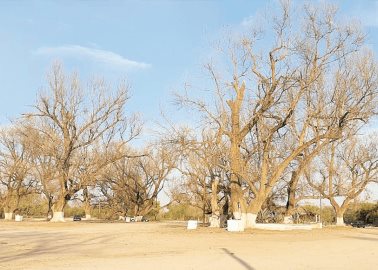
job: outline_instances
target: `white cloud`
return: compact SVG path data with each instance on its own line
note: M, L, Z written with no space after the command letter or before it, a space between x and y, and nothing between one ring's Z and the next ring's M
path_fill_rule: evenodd
M130 60L120 55L113 52L99 49L86 47L78 45L65 45L67 46L49 47L41 47L37 49L34 53L40 55L56 55L76 57L83 57L93 61L95 61L109 65L127 69L142 69L149 68L152 66L146 63Z

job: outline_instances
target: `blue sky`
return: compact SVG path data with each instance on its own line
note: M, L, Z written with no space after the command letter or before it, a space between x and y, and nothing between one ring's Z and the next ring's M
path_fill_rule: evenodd
M54 60L59 59L68 71L77 70L84 80L93 75L99 75L114 83L125 78L132 86L132 97L128 110L140 112L147 123L159 118L159 108L170 104L172 100L171 92L180 88L188 78L198 76L202 71L202 65L210 51L212 44L225 27L237 27L252 18L257 13L268 11L273 6L277 5L277 1L221 1L160 0L138 1L4 1L0 2L0 89L1 93L0 106L0 125L7 124L9 118L13 118L30 109L36 98L36 93L44 84L47 72ZM353 17L361 19L369 38L368 42L378 53L378 1L335 1L340 7L340 16L347 18ZM303 3L295 0L294 4Z
M10 1L0 1L0 80L1 84L0 115L0 125L6 124L9 118L17 117L21 113L29 110L28 106L34 103L37 91L44 85L46 73L54 60L58 59L63 62L68 71L76 70L85 79L92 75L100 75L113 82L126 78L132 86L132 99L129 105L130 110L140 112L148 123L159 116L159 106L169 104L172 99L170 92L179 89L188 77L196 76L202 72L202 64L211 50L212 42L217 39L217 35L226 27L237 27L257 13L265 11L278 3L274 1L205 1L175 0L122 1ZM378 50L378 1L340 1L340 16L360 18L369 35L369 42L376 51Z

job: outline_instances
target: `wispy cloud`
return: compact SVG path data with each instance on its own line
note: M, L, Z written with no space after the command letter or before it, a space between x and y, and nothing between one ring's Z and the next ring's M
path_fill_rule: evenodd
M104 50L76 45L65 45L67 46L49 47L41 47L34 51L35 54L42 55L55 55L77 57L83 57L88 59L94 61L121 68L130 69L141 69L150 68L151 64L130 60L122 56L111 51Z

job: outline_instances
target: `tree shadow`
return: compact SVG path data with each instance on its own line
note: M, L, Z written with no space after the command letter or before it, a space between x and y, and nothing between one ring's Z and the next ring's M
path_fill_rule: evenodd
M55 234L57 233L26 233L22 234L22 233L16 236L12 235L8 235L8 237L2 235L3 240L0 245L6 246L10 244L13 245L17 245L26 248L20 250L14 251L9 253L5 251L0 254L0 263L12 262L29 257L32 257L44 255L64 252L75 248L81 248L85 247L92 246L94 241L108 242L110 240L110 236L100 236L92 237L82 240L78 238L74 235L68 235L65 233ZM63 243L59 243L59 238L63 239ZM30 245L30 242L37 243L33 245Z
M245 269L250 270L255 270L255 268L254 268L245 261L237 256L232 252L231 252L227 249L226 248L222 248L223 251L235 260L245 268Z
M369 241L378 241L378 238L371 237L365 236L346 236L346 238L355 239Z

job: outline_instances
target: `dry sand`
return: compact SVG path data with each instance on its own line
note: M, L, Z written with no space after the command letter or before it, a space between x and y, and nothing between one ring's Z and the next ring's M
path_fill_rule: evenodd
M241 233L230 233L222 229L200 228L194 231L187 231L184 223L100 223L70 222L63 223L29 222L18 223L0 221L0 269L155 269L230 269L259 270L282 269L292 270L299 269L364 269L369 270L378 269L378 228L365 229L347 228L328 228L320 230L306 231L274 232L258 230L251 230Z

